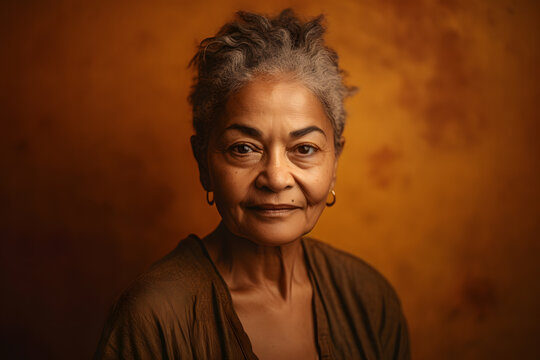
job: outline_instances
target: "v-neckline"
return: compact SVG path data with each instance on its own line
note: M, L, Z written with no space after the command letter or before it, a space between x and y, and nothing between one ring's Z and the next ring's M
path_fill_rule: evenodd
M312 288L312 310L315 332L315 343L319 360L328 360L332 359L330 348L328 322L320 296L320 290L317 283L315 273L313 272L309 250L306 237L300 239L304 254L308 274ZM228 286L218 270L201 239L196 235L192 234L199 245L214 271L214 275L217 279L221 286L219 287L221 299L234 334L245 358L249 360L258 360L257 356L253 351L252 343L241 322L233 304L232 297Z

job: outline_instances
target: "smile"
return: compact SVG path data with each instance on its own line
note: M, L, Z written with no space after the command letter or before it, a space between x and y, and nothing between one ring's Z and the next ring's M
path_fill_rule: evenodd
M300 207L287 204L258 204L256 205L252 205L245 207L248 209L255 212L260 215L264 216L273 217L285 216L296 210L300 209Z

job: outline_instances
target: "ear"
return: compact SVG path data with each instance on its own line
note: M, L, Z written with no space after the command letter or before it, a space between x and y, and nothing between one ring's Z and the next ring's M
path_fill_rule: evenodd
M336 161L337 161L342 152L343 149L345 145L345 138L342 136L341 136L338 142L339 149L336 153Z
M333 170L332 180L331 185L331 189L334 189L336 181L336 176L338 164L338 161L345 144L345 139L343 136L339 139L338 146L339 146L337 152L336 150L335 156Z
M210 178L208 168L208 162L206 153L205 153L201 144L201 139L197 135L193 135L190 139L192 151L195 158L197 162L199 171L199 178L201 183L203 187L206 191L212 191L212 187L210 185Z

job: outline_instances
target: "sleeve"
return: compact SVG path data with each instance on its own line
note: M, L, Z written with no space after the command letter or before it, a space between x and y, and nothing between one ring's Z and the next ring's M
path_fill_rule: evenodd
M411 360L408 328L407 323L402 311L401 305L397 297L394 293L391 299L386 302L382 324L383 323L381 331L381 339L383 354L383 359L388 360Z
M110 359L159 359L166 358L165 347L165 342L158 318L151 309L153 308L143 300L124 295L118 301L112 309L104 327L97 349L93 360Z

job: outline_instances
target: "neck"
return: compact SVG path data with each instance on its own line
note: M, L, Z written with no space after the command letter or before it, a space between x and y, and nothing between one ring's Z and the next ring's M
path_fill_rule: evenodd
M260 245L248 239L233 235L222 222L213 232L202 240L218 270L227 284L231 292L268 291L284 300L289 300L292 293L292 286L300 284L306 284L309 280L304 259L302 245L300 239L284 245L276 246L268 246Z

